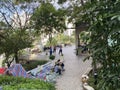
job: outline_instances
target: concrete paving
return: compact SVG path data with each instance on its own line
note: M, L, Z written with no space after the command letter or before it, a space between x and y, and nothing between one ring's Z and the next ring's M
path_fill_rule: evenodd
M74 46L70 46L68 47L64 47L63 50L64 58L65 70L62 74L57 80L56 86L56 90L83 90L81 81L81 77L85 72L86 74L86 72L91 66L91 60L88 60L84 62L83 61L84 57L85 59L85 55L77 56L76 56L74 52L75 52L75 48Z

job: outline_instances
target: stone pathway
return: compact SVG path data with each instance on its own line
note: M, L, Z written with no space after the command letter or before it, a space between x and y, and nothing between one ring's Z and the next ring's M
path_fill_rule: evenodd
M65 60L64 62L65 66L65 70L62 74L57 80L56 86L56 90L83 90L81 81L81 77L91 66L91 60L86 60L88 61L83 62L83 59L86 57L81 55L82 56L78 56L80 57L76 56L74 52L76 51L74 50L75 48L74 46L68 47L67 47L63 48L64 60Z

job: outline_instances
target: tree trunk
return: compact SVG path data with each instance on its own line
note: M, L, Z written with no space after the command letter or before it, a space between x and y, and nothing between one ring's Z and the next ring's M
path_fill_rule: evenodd
M6 61L7 65L8 69L9 68L11 64L8 59L8 56L5 61Z
M53 34L49 33L49 41L51 45L52 39L52 35Z
M10 64L8 59L9 57L9 55L5 53L5 64L6 62L8 69L10 66Z
M16 51L14 56L15 58L16 63L19 63L18 56L18 52Z
M8 62L7 65L8 69L9 68L11 64Z
M81 5L83 6L84 5L84 1L82 0L81 1Z
M13 58L10 62L7 57L6 59L7 63L6 61L7 65L8 69L9 68L14 59L14 56Z

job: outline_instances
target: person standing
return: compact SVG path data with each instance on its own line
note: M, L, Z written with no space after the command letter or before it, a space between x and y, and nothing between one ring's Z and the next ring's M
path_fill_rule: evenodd
M56 64L54 67L54 71L60 75L61 75L61 68L60 64Z
M52 54L52 47L50 47L50 52L49 50L50 53L50 57Z
M59 53L61 55L63 55L62 50L62 46L60 46Z
M56 46L54 46L53 52L56 53Z

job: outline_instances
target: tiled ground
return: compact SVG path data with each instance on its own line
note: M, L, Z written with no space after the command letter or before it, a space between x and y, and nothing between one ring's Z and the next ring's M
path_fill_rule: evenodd
M65 63L64 61L65 65L65 70L62 74L57 80L56 87L57 90L83 90L82 88L81 81L81 77L88 69L89 68L91 67L91 60L90 60L83 62L83 59L86 57L82 55L78 57L79 56L76 56L74 52L76 51L74 49L76 48L73 46L70 47L67 47L63 48L64 57Z

